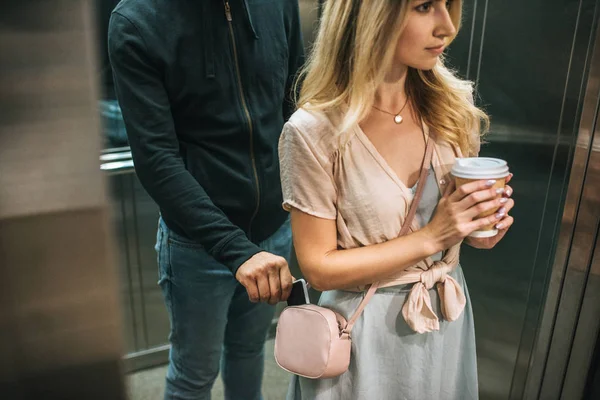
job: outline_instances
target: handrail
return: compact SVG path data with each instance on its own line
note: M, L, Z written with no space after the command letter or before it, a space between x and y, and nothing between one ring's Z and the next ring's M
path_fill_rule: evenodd
M110 175L122 174L133 173L134 171L134 164L132 159L124 161L117 161L104 163L100 165L100 169L107 172Z
M132 158L132 156L131 151L127 151L123 152L111 153L102 154L100 157L100 161L110 161L127 160Z

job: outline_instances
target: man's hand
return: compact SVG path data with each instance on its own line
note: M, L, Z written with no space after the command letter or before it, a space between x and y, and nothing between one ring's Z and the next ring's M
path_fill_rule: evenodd
M237 272L235 277L247 290L250 301L255 302L261 301L274 305L281 301L285 301L289 297L292 286L292 279L287 262L284 258L267 252L259 252L241 265Z

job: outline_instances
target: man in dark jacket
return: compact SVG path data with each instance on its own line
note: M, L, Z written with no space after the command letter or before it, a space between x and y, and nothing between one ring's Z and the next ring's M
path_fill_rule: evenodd
M227 399L260 400L264 341L274 313L273 304L286 299L291 289L292 278L287 264L291 243L289 220L282 206L277 143L283 124L293 111L292 83L303 61L303 50L297 0L122 0L112 13L109 29L109 51L117 96L122 109L137 175L161 211L157 241L160 283L171 320L171 349L165 399L208 399L220 365Z

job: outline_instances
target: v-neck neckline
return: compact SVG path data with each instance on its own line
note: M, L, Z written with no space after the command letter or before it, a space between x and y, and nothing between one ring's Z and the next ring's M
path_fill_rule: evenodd
M398 175L385 159L362 129L358 123L355 124L355 129L357 136L371 155L378 163L381 167L403 192L411 198L414 197L414 193L411 187L409 187L400 179ZM421 120L423 137L425 141L425 150L429 139L430 141L431 139L428 134L428 127ZM414 187L418 185L419 181L418 180Z

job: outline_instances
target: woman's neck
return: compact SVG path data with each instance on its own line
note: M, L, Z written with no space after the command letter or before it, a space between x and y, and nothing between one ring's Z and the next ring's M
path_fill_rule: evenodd
M375 93L375 106L379 107L393 113L397 112L406 102L406 96L405 85L408 69L406 66L400 66L392 69L385 77L384 82L380 84Z

